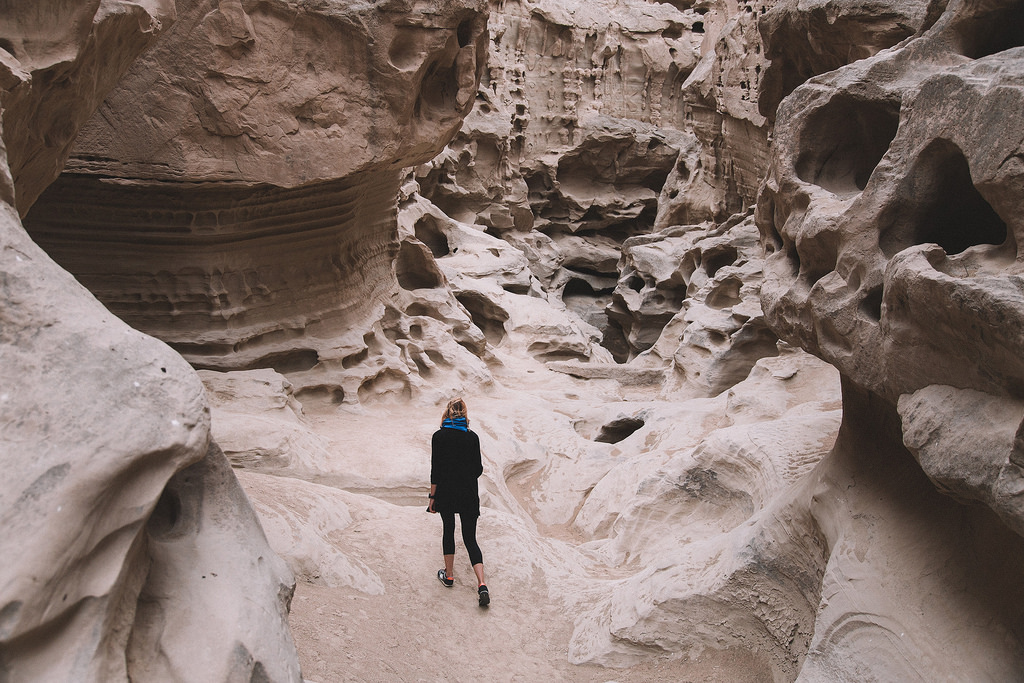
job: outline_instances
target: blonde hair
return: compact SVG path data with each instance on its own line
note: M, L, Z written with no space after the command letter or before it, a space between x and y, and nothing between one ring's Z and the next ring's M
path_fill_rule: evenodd
M445 419L468 418L468 409L465 401L460 396L449 401L446 407L442 419L442 424Z

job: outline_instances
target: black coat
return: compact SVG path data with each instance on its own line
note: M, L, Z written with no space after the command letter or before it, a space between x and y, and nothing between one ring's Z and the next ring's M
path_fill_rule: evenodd
M474 432L442 427L432 435L431 484L436 485L433 509L438 512L456 512L469 515L479 515L479 497L477 480L483 470L478 436Z

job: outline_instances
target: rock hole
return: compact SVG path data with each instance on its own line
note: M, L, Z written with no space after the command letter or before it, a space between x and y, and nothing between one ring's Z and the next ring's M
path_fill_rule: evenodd
M173 536L182 514L182 507L180 498L177 492L168 486L162 492L147 522L147 529L151 537L157 540L166 539Z
M1007 225L974 187L967 161L963 154L953 143L943 140L936 140L927 147L916 161L904 181L904 185L894 205L883 217L879 245L888 258L901 251L916 244L937 243L948 255L956 254L976 245L985 244L1000 245L1007 239Z
M455 111L456 96L458 92L457 69L454 63L444 66L436 61L427 68L421 85L419 98L417 102L417 115L423 115L421 104L425 104L429 110L440 112Z
M705 302L707 306L719 310L737 305L742 301L740 294L742 283L740 279L735 277L727 277L715 286L706 298Z
M400 401L407 401L411 399L412 393L407 377L395 370L388 369L381 372L375 376L364 381L358 388L358 398L361 403L369 402L375 400L396 399Z
M420 65L424 55L423 49L419 43L415 34L412 30L399 28L389 46L388 55L389 62L399 70L406 71L415 69Z
M441 277L432 261L428 260L425 245L418 245L407 241L403 241L395 264L396 274L399 284L404 290L431 289L439 287L442 283Z
M472 42L473 27L473 23L472 19L466 19L458 25L456 33L459 46L461 48L465 47Z
M701 258L706 272L709 277L713 278L721 268L735 263L738 256L737 249L731 245L721 245L704 251Z
M504 321L508 320L508 313L494 304L485 297L474 292L466 291L456 295L457 300L467 309L473 322L483 333L488 342L492 345L499 345L505 337Z
M301 403L312 401L323 402L338 405L343 404L345 395L344 391L341 387L318 385L317 386L305 387L295 392L296 399Z
M294 349L269 354L261 357L255 361L247 364L242 369L248 370L268 367L282 374L306 371L311 369L319 363L318 352L312 349Z
M802 132L800 144L802 151L796 163L796 173L801 180L814 184L838 195L854 194L864 189L871 174L887 150L897 131L899 120L899 102L864 101L841 93L808 116L806 126Z
M879 286L870 289L860 303L859 308L867 317L876 322L880 321L881 315L881 309L883 297L883 288Z
M342 365L344 369L350 369L367 360L369 355L368 349L364 349L356 354L349 355L343 358Z
M603 426L594 441L604 443L618 443L622 441L644 426L645 423L643 419L632 417L624 417L612 421Z
M692 28L692 32L696 34L703 34L705 29L704 28L704 22L698 21L693 24Z
M543 362L575 360L582 361L587 361L587 356L581 351L565 348L557 344L553 344L545 341L533 342L528 346L527 352L533 355L539 360Z
M668 27L662 31L662 35L665 39L672 40L679 39L682 35L684 27L683 25L675 22L670 22Z
M977 59L1016 47L1024 46L1024 3L1017 2L1008 7L1002 7L973 18L969 26L961 27L960 50L963 55L973 59Z
M685 284L689 286L693 275L700 266L702 262L702 255L699 249L694 249L686 253L680 262L679 271Z
M632 290L639 293L643 290L645 286L645 282L641 276L634 274L627 280L627 287Z
M415 237L427 247L435 258L440 258L450 254L450 246L446 235L439 226L437 219L429 215L425 215L418 220L414 226Z
M502 285L502 289L510 293L521 295L527 295L530 290L530 285L527 283L513 283L505 283Z

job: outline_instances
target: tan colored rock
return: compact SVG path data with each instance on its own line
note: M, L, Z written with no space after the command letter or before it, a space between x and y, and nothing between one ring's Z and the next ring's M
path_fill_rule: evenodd
M177 3L177 21L165 37L134 65L83 132L68 168L70 172L149 181L224 181L262 183L281 188L331 181L371 170L395 170L429 160L458 129L471 106L485 62L484 18L480 3L444 1L421 5L368 6L337 2L306 5L284 2L254 3L237 0L190 0Z
M28 239L12 207L4 203L3 260L6 323L0 345L0 359L12 374L0 398L5 485L0 490L0 510L6 532L0 538L5 562L0 570L0 633L5 671L11 680L217 680L263 670L275 680L298 680L298 664L285 616L293 580L270 549L220 450L209 442L209 417L201 385L189 366L165 345L122 324ZM219 588L196 581L197 570L217 572ZM216 620L196 618L215 605ZM206 644L202 658L194 653L197 638Z
M816 0L812 2L795 2L783 0L772 6L759 22L767 62L757 100L760 113L773 121L780 101L797 87L811 78L873 55L927 29L936 17L936 9L927 3L903 0L896 2L833 2L829 0Z
M5 669L12 680L128 680L129 672L125 658L139 594L147 578L149 563L146 523L170 477L204 457L209 439L209 421L201 386L188 365L163 344L131 329L102 308L91 295L28 239L12 206L3 203L2 214L3 329L0 352L6 379L0 402L5 483L0 490L0 510L5 531L0 537L0 551L6 559L0 569L0 641L3 645ZM32 633L48 633L37 640Z
M668 228L652 235L630 239L624 244L622 274L607 312L626 333L627 350L635 365L667 368L663 390L667 396L713 396L743 380L761 357L778 355L777 337L768 328L760 308L759 295L762 272L762 257L757 232L751 217L736 216L727 223Z
M7 3L0 11L0 88L3 92L4 134L7 164L18 188L17 198L2 197L24 216L42 191L60 175L77 134L139 54L147 48L175 21L174 4L163 0L95 0L85 3L69 3L58 0L40 0L30 3Z
M1018 47L1020 8L1009 3L984 8L952 4L915 38L819 77L792 92L778 108L771 169L758 203L757 221L768 250L761 298L769 325L783 338L832 363L844 377L844 427L821 472L831 471L829 489L840 492L847 481L865 482L870 495L828 500L817 493L813 504L827 510L830 566L802 679L1012 678L1024 659L1017 616L1023 605L1013 577L1021 567L1022 475L1019 452L1022 319L1024 311L1020 282L1021 205L1020 131L1024 99ZM851 511L879 505L866 529L851 521ZM880 657L854 659L867 643L880 643ZM920 9L902 5L897 11L921 17ZM849 591L855 579L874 590ZM879 46L865 40L868 53Z
M400 168L428 160L453 136L472 103L485 62L485 23L479 2L445 2L422 7L196 0L179 4L176 26L130 71L83 132L67 172L36 207L25 223L35 238L119 317L172 345L197 367L225 370L264 367L300 374L320 365L328 376L309 387L354 401L374 383L411 390L405 348L396 344L410 325L401 301L411 257L395 235ZM362 353L380 343L383 367L362 361Z
M31 240L18 219L59 172L77 130L133 59L173 17L173 8L158 2L103 2L85 3L10 3L0 11L0 85L4 110L0 170L0 311L0 360L6 379L0 394L0 462L6 475L0 489L0 556L0 670L8 681L217 681L239 679L300 680L298 659L286 620L293 577L267 545L259 524L220 450L210 440L209 414L200 382L186 362L164 344L123 324Z
M415 249L429 269L436 269L440 277L424 284L438 295L453 297L470 316L476 329L483 333L490 351L520 352L546 359L608 359L607 352L599 346L600 335L594 328L567 311L560 300L546 296L530 268L530 263L522 251L474 226L460 223L448 217L430 202L416 194L403 206L399 219L404 248ZM443 340L424 340L424 348L436 348Z
M293 572L300 581L332 588L348 587L369 595L380 595L385 591L380 577L362 561L349 556L346 545L338 540L350 531L356 520L345 502L355 497L335 488L303 481L293 477L278 477L241 470L239 478L258 512L272 544L288 562Z
M260 522L225 456L213 442L204 459L176 474L168 483L147 523L148 551L152 563L142 589L126 655L130 680L165 681L169 680L212 681L261 678L271 681L299 681L302 677L287 618L296 582L287 565L269 546Z

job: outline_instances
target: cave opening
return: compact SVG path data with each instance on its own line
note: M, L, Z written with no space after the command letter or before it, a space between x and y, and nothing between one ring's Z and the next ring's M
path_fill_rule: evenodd
M796 174L802 181L817 185L839 196L854 194L864 189L872 173L888 149L897 132L899 121L899 102L873 101L859 99L840 93L808 116L800 137L801 152L796 163Z
M482 295L469 291L456 293L456 298L468 312L473 323L483 333L489 344L496 347L504 340L506 333L503 323L509 318L508 313L495 306Z
M948 255L958 254L973 246L984 244L1001 245L1007 238L1007 225L974 186L967 160L961 150L948 140L934 140L921 154L906 177L897 202L884 221L879 244L888 258L913 245L932 243L938 244Z
M738 256L738 251L735 246L728 244L724 244L705 250L700 259L709 278L713 278L720 269L726 266L734 264Z
M415 222L414 229L414 233L417 239L427 247L435 258L441 258L450 254L451 250L446 234L440 227L436 218L429 215L424 215Z
M395 264L396 276L401 287L406 290L431 289L441 286L442 282L441 276L427 256L425 247L403 240Z
M1017 2L971 18L960 27L960 51L966 57L977 59L991 55L1016 47L1024 46L1024 3Z

